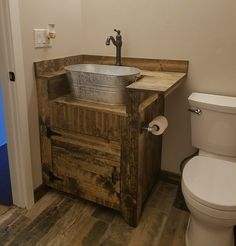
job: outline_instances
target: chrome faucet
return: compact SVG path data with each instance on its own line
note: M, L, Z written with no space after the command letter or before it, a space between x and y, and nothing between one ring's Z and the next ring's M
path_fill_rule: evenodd
M116 64L117 66L121 66L121 54L122 40L122 36L119 34L121 33L120 30L118 30L114 29L115 32L117 32L116 40L113 36L107 37L106 41L106 45L108 46L110 45L110 41L112 41L113 44L116 48Z

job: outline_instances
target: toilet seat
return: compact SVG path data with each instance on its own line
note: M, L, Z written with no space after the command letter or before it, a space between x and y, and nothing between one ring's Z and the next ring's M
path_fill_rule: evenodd
M187 192L186 191L182 183L182 190L186 201L192 205L190 206L192 206L200 212L208 216L213 217L217 219L226 220L235 220L236 218L236 209L235 211L233 210L226 211L213 208L205 205L201 203L195 199Z
M182 188L185 194L193 200L197 202L201 205L210 208L222 211L236 212L236 163L223 160L216 159L211 157L200 156L196 156L189 161L186 165L183 171L182 184Z

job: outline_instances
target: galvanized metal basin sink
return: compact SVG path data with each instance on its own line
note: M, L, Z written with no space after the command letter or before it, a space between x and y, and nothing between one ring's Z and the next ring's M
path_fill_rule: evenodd
M74 98L82 100L111 104L114 105L125 104L125 89L128 85L137 80L140 75L140 70L136 68L132 67L118 66L107 65L85 64L79 64L77 65L72 65L65 67L65 68L69 82L71 94Z

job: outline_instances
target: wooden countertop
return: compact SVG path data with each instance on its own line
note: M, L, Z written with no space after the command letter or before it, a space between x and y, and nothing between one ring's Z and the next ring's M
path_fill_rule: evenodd
M133 83L126 87L127 89L138 90L151 91L156 92L161 94L165 94L165 96L169 94L174 90L186 79L187 75L186 73L174 72L165 72L155 71L141 70L141 78L137 81ZM47 73L38 76L38 78L51 80L63 76L67 75L64 69L63 70Z
M140 90L158 92L156 93L167 95L171 93L174 90L186 79L188 70L189 61L179 60L153 59L141 58L132 58L122 57L122 64L125 66L137 67L137 68L141 69L141 78L137 81L128 86L127 89L132 90ZM74 64L103 64L105 65L114 64L115 58L113 57L102 56L86 55L79 55L75 56L67 57L44 61L34 62L36 78L50 80L54 80L59 79L63 80L66 76L64 68L66 66Z
M167 95L172 91L178 86L180 85L183 80L187 77L187 73L167 72L152 71L142 70L141 73L141 78L127 87L125 87L129 89L140 90L144 90L153 91Z

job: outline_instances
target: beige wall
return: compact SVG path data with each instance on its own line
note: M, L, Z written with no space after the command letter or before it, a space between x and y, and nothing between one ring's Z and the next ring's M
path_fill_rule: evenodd
M101 0L97 1L91 0L71 0L67 1L57 0L42 0L38 1L26 0L21 0L21 20L23 39L24 58L27 83L27 89L29 108L29 115L32 155L34 184L37 188L41 181L37 109L36 90L33 72L33 61L73 55L81 53L107 55L114 55L115 51L114 46L105 46L105 37L112 34L113 28L120 28L124 39L123 56L138 57L176 59L185 59L190 61L189 77L185 84L166 99L166 115L169 121L169 128L164 138L162 169L174 172L178 172L180 161L193 151L190 141L190 130L189 115L187 111L187 98L191 91L198 91L236 96L236 2L232 0L187 1L183 0L176 1L162 0ZM33 28L46 28L48 23L56 23L57 36L52 49L33 49Z
M190 61L189 79L183 86L167 98L166 103L166 115L169 121L169 128L164 138L163 155L162 168L169 171L178 172L180 161L193 151L190 140L190 129L189 114L187 111L187 97L193 91L197 91L230 95L236 96L236 2L233 0L211 0L207 1L183 0L174 1L166 0L101 0L97 1L91 0L82 0L83 40L83 49L84 53L92 54L111 55L115 53L114 47L106 47L104 43L107 35L113 34L113 28L121 28L124 40L123 55L131 57L165 58L168 59L185 59Z
M29 118L31 142L32 163L34 187L36 187L40 185L42 181L41 176L41 169L40 160L39 143L38 116L37 105L36 86L34 77L33 62L35 61L72 55L79 54L81 49L81 11L80 0L49 0L51 1L45 0L36 1L28 0L20 0L21 22L23 45L26 80L28 98L29 112L28 111ZM39 49L34 49L34 43L33 28L47 28L49 23L56 23L57 38L53 43L53 48Z

